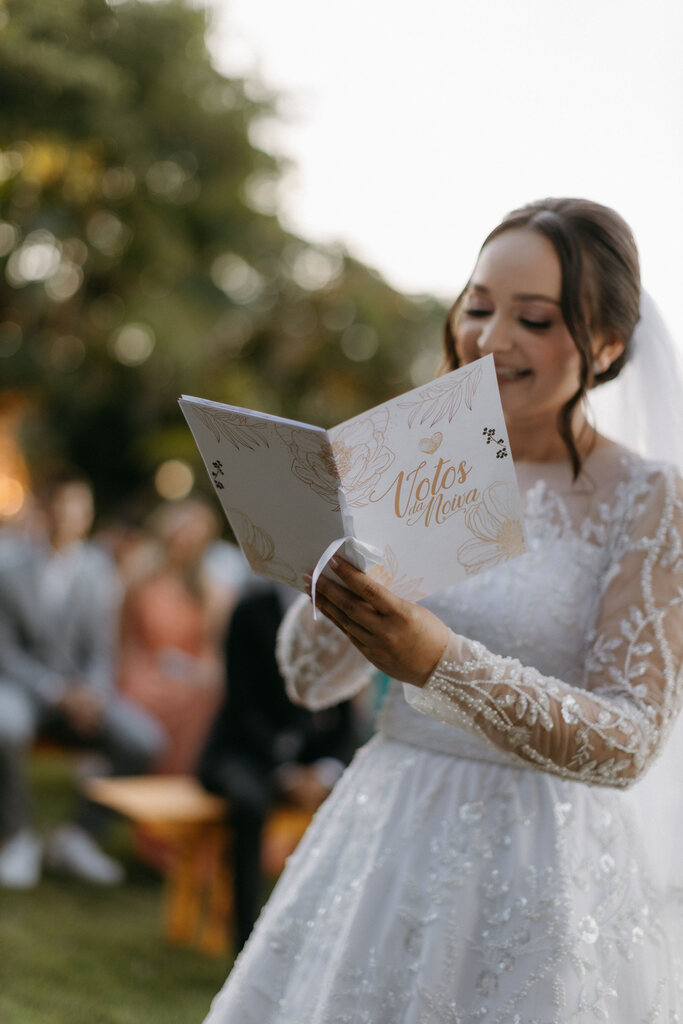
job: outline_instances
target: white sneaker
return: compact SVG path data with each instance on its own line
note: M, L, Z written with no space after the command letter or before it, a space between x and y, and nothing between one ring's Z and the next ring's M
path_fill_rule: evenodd
M104 852L87 832L79 826L72 824L65 824L54 830L48 840L45 853L45 864L52 870L69 874L96 885L111 886L122 883L125 877L123 866Z
M0 886L12 889L27 889L34 888L39 883L41 874L42 842L32 830L26 828L17 833L0 848Z

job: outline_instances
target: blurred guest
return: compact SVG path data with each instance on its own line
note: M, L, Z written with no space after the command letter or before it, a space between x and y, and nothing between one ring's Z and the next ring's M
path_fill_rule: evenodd
M211 591L219 623L227 624L238 598L245 588L257 582L259 578L252 570L240 547L234 542L220 538L213 541L207 548L202 559L202 569Z
M231 596L217 591L204 570L203 560L207 547L216 539L218 520L211 507L198 498L160 507L150 520L150 527L158 542L157 562L143 577L132 583L124 599L122 608L119 683L119 691L159 719L166 730L166 744L154 764L154 771L165 773L192 772L222 697L220 647L232 601Z
M226 644L227 694L200 759L198 775L205 788L230 800L231 807L237 948L241 948L249 935L260 908L262 889L260 862L262 829L269 810L276 802L288 802L313 812L326 797L351 757L358 740L355 715L351 703L343 703L324 711L312 712L289 701L275 658L276 633L286 608L299 594L279 584L260 582L241 598L232 616Z
M43 530L35 529L4 548L0 569L0 843L0 885L26 889L38 883L44 846L30 825L27 786L24 768L26 751L37 735L102 752L115 774L143 773L162 745L162 731L152 717L117 695L113 685L113 655L117 610L115 573L110 561L86 539L94 519L93 495L87 480L69 472L45 482L38 496ZM80 801L72 821L59 827L50 835L44 853L47 864L97 884L115 884L123 879L123 867L102 851L96 840L107 822L108 813L86 801Z

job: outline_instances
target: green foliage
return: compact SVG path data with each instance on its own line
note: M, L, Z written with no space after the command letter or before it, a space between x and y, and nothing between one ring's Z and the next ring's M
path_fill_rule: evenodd
M31 398L33 412L26 425L25 444L34 466L64 457L93 477L101 510L111 511L129 496L150 494L153 471L180 437L179 393L190 393L330 425L412 386L411 367L420 359L420 379L428 374L424 350L438 358L438 327L443 311L434 301L405 298L340 248L314 246L284 230L276 214L283 163L251 142L262 120L279 116L277 99L255 82L223 77L212 65L206 45L207 14L178 0L150 4L133 0L111 6L103 0L8 0L0 9L0 371L7 390ZM198 459L187 443L177 456Z

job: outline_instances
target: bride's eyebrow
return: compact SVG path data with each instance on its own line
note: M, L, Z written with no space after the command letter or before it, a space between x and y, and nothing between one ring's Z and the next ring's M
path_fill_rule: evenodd
M561 305L560 301L542 293L517 293L512 296L515 301L543 301L557 306ZM490 290L487 286L474 282L470 282L467 287L468 290L480 293L484 295L490 295Z
M556 299L541 293L518 293L513 296L514 300L527 301L543 301L555 305L559 307L561 305L560 301Z

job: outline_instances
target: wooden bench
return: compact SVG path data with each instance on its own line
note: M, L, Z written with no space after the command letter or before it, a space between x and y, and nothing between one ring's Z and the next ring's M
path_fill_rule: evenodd
M230 832L227 822L229 807L225 800L208 794L192 776L143 776L139 777L89 779L85 784L86 792L91 799L116 811L144 828L147 833L165 843L170 848L170 860L165 872L163 927L165 938L171 943L196 947L206 953L219 954L227 951L233 908L233 882L230 864ZM309 824L311 816L308 812L292 807L277 807L270 815L264 830L263 847L263 866L269 875L277 875Z

